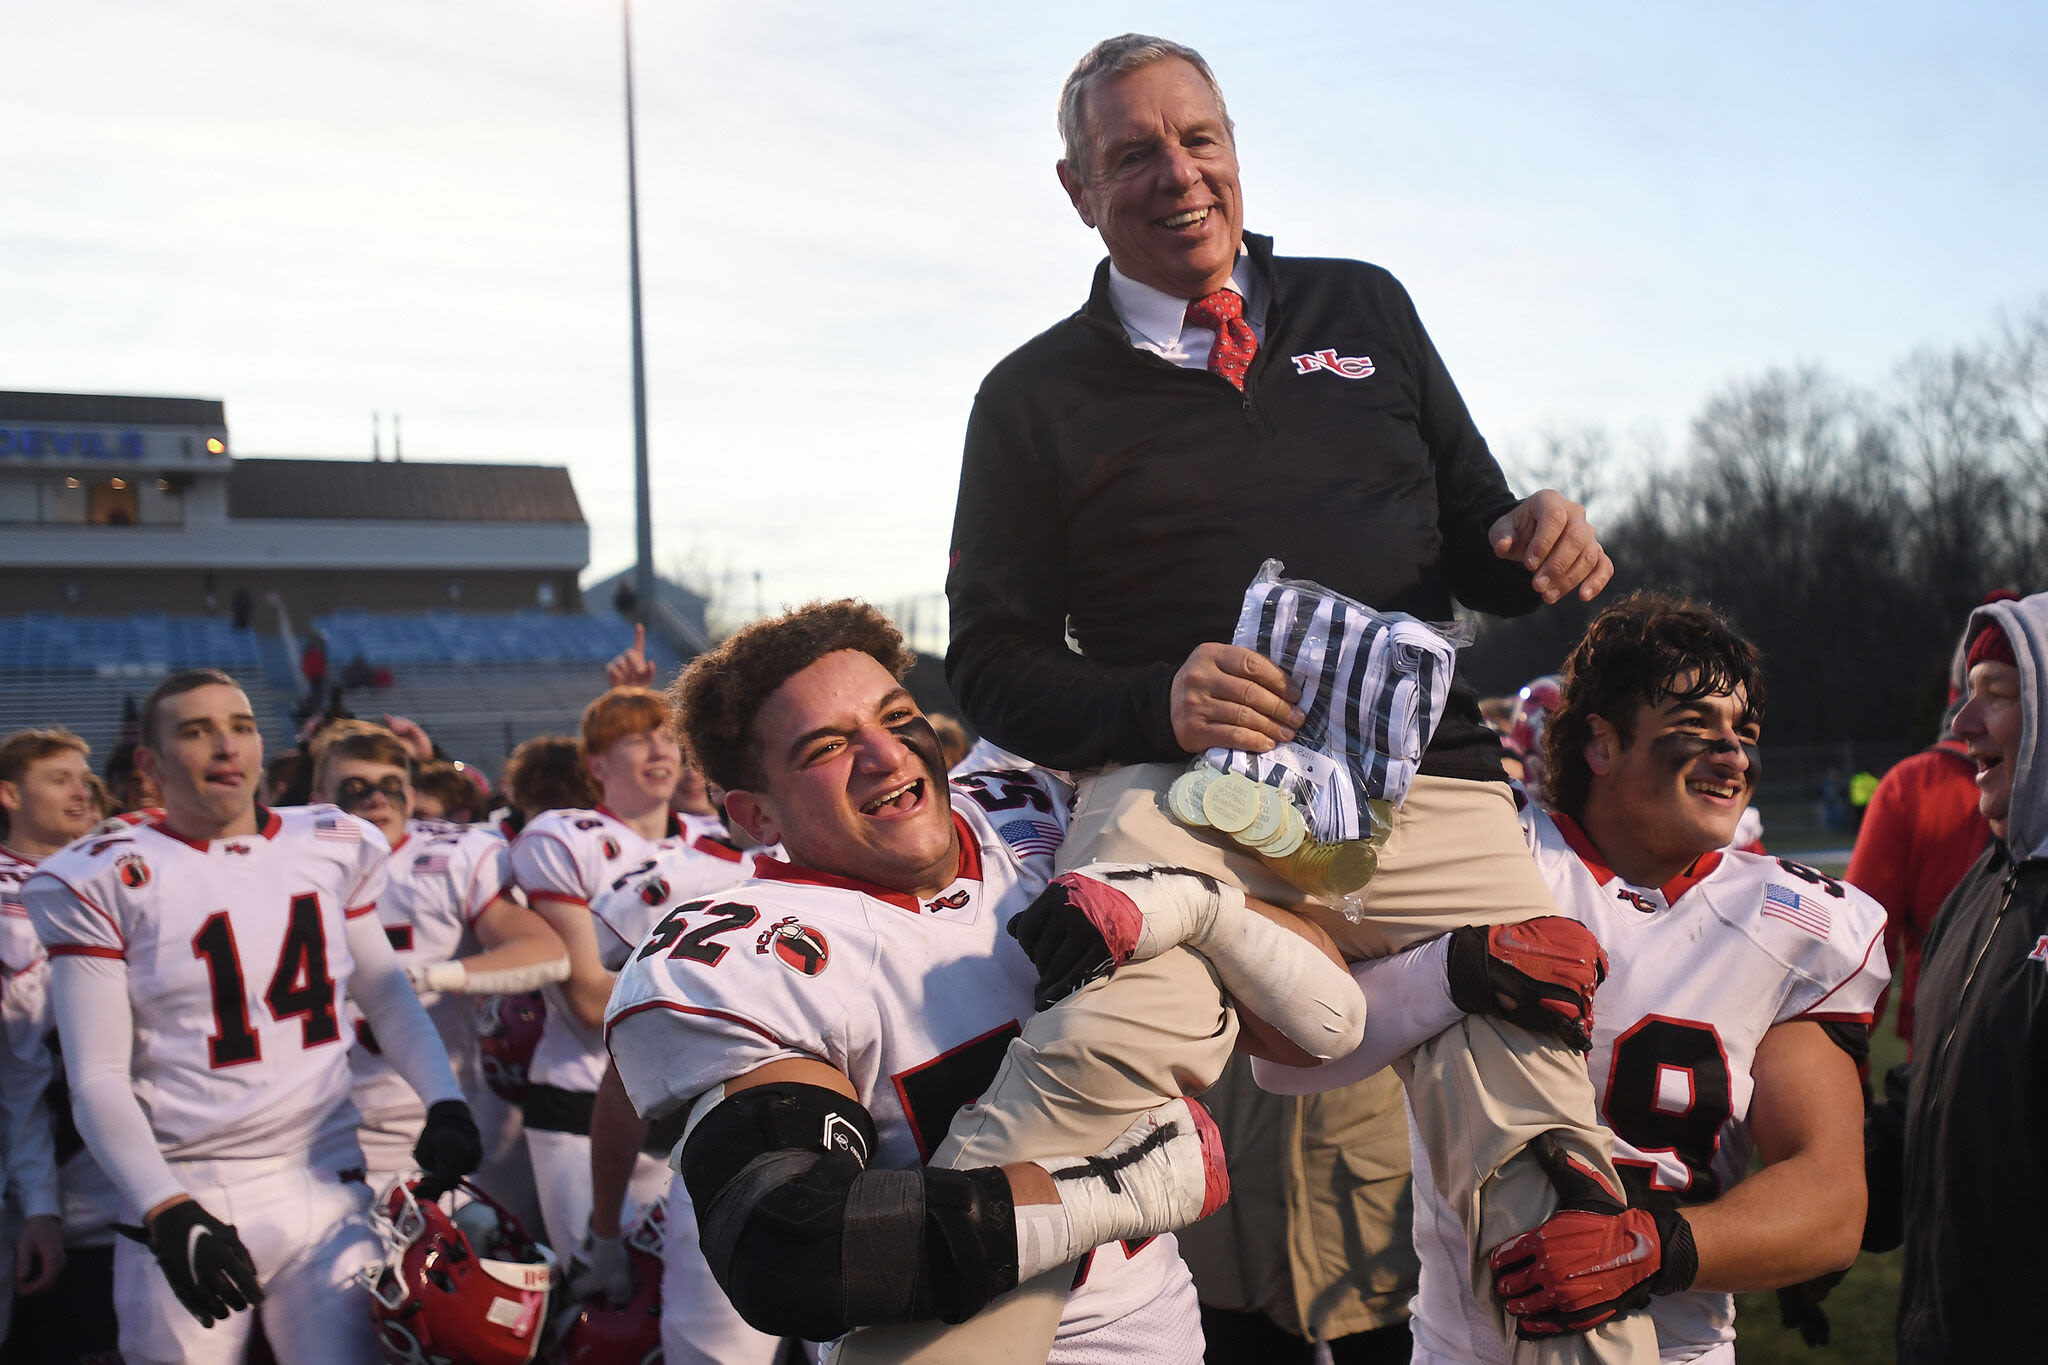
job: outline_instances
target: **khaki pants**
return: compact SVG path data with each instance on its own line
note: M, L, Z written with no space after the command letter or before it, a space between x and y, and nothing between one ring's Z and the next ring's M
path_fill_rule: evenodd
M1202 1099L1219 1125L1231 1175L1231 1196L1218 1212L1177 1235L1204 1307L1261 1313L1281 1328L1307 1340L1330 1340L1403 1322L1417 1286L1419 1266L1413 1239L1407 1108L1399 1079L1391 1069L1348 1086L1306 1096L1271 1095L1256 1085L1248 1058L1240 1053Z
M1056 860L1063 870L1096 861L1158 862L1194 868L1229 879L1254 897L1299 910L1329 930L1347 959L1382 955L1466 924L1514 922L1558 912L1520 833L1507 785L1417 776L1366 889L1361 921L1306 899L1248 851L1177 824L1164 808L1164 792L1182 766L1150 763L1082 776L1066 842ZM1084 1155L1104 1147L1161 1098L1199 1094L1219 1077L1235 1043L1236 1023L1205 960L1177 948L1091 984L1029 1022L980 1101L960 1112L933 1163L961 1169L1043 1157ZM1419 1047L1399 1067L1441 1196L1462 1214L1475 1254L1470 1273L1476 1303L1493 1302L1485 1251L1548 1217L1558 1202L1546 1175L1521 1150L1536 1135L1551 1130L1619 1187L1583 1060L1570 1049L1488 1016L1472 1016ZM863 1330L845 1342L837 1362L984 1362L1037 1365L1049 1353L1072 1274L1064 1267L1016 1289L964 1324ZM1656 1365L1656 1343L1648 1315L1635 1314L1585 1334L1539 1342L1514 1342L1510 1317L1499 1317L1515 1365Z

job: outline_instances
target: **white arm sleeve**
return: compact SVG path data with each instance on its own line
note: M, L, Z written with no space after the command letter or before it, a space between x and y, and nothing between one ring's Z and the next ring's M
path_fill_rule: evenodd
M125 961L79 954L52 957L51 995L69 1082L74 1119L95 1161L139 1214L186 1191L162 1155L154 1133L134 1092L131 1065L133 1022Z
M347 991L369 1021L384 1056L429 1107L442 1100L463 1098L442 1040L399 963L380 922L374 914L360 914L347 920L347 942L354 964Z
M6 1169L10 1187L23 1216L60 1215L53 1125L47 1095L55 1073L52 1054L44 1039L50 1020L48 996L49 970L44 962L9 977L0 1000L0 1027L4 1027L7 1057L0 1078L0 1106L4 1106L6 1130Z
M1446 974L1449 937L1443 936L1404 952L1351 964L1350 973L1369 1001L1362 1044L1346 1056L1313 1068L1298 1068L1253 1058L1253 1075L1258 1084L1269 1093L1289 1095L1318 1093L1354 1083L1372 1076L1464 1016L1451 1000Z

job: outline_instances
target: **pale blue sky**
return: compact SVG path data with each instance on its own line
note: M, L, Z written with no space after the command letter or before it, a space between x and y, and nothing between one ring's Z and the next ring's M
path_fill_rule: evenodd
M1675 452L1702 397L1733 378L1804 360L1874 383L1914 347L1976 340L2047 293L2048 11L2036 4L1400 5L664 3L637 4L643 252L658 556L761 574L768 603L847 591L885 600L940 588L962 428L978 379L1004 352L1079 305L1100 250L1054 182L1053 98L1066 69L1094 39L1131 28L1190 41L1212 59L1237 119L1248 223L1290 253L1358 255L1402 277L1488 436L1510 450L1548 423L1658 432ZM631 559L631 450L618 7L603 0L64 0L0 0L7 211L0 219L0 387L222 396L240 454L367 455L370 410L402 411L408 456L568 463L594 530L593 571Z

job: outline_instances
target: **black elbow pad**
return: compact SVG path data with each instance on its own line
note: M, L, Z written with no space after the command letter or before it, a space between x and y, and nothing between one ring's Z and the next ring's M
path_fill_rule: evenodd
M1016 1233L1007 1181L1000 1170L868 1170L866 1161L877 1140L871 1116L856 1102L819 1086L780 1084L744 1090L720 1103L697 1126L684 1145L681 1171L699 1212L700 1240L713 1274L744 1319L763 1332L827 1341L859 1326L933 1319L961 1321L1016 1284Z

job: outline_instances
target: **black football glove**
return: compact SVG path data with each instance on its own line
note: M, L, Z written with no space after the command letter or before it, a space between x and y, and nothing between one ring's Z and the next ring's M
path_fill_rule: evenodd
M1559 916L1546 916L1512 924L1464 927L1451 932L1445 972L1452 1001L1468 1014L1494 1014L1531 1031L1557 1039L1583 1053L1592 1050L1593 994L1607 974L1607 958L1591 931L1577 921Z
M481 1137L465 1101L451 1099L437 1102L429 1109L423 1129L413 1151L414 1162L425 1175L414 1193L419 1200L432 1201L456 1186L462 1178L478 1168L484 1158Z
M1008 922L1008 932L1017 940L1039 973L1033 997L1038 1010L1043 1010L1097 978L1108 974L1114 966L1114 957L1100 929L1072 899L1068 885L1056 880Z
M1586 1331L1618 1315L1644 1307L1652 1295L1674 1293L1689 1287L1697 1271L1697 1254L1690 1229L1671 1197L1652 1194L1653 1207L1630 1207L1579 1158L1568 1152L1553 1133L1542 1134L1529 1149L1546 1171L1560 1196L1560 1209L1538 1227L1500 1244L1490 1255L1496 1298L1518 1319L1516 1335L1528 1339Z
M1797 1330L1805 1344L1811 1348L1829 1345L1832 1325L1821 1303L1847 1274L1847 1269L1828 1273L1776 1291L1783 1327Z
M186 1199L169 1206L147 1221L147 1243L179 1301L207 1328L228 1315L262 1303L264 1298L257 1270L235 1227L210 1215L197 1201Z

